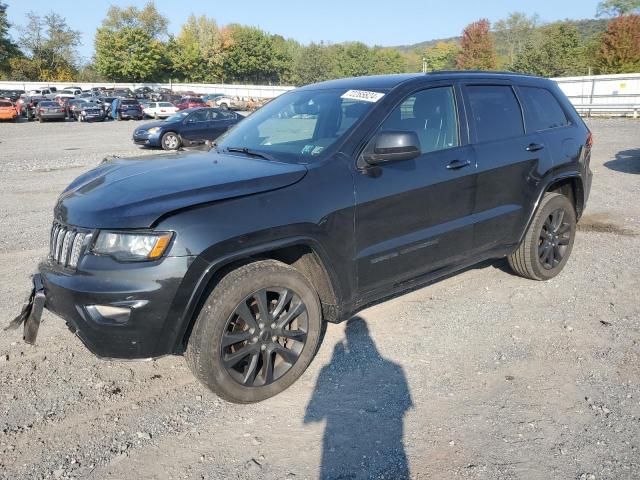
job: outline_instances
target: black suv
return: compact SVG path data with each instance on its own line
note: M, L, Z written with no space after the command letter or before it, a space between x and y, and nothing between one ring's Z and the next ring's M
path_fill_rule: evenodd
M506 257L515 273L538 281L556 276L568 261L576 231L576 222L585 207L592 179L589 167L592 135L553 81L512 74L469 72L434 73L352 78L311 85L281 95L225 133L210 151L135 160L111 160L77 178L61 195L55 207L49 258L40 265L31 299L13 325L24 323L25 340L34 342L43 306L62 317L96 355L114 358L143 358L184 353L194 375L220 396L234 402L257 402L281 392L304 372L318 349L326 323L343 321L367 305L487 259Z

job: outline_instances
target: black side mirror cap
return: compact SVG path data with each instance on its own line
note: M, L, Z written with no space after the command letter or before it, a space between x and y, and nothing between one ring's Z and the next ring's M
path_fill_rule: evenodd
M388 162L413 159L417 157L421 154L420 141L415 131L385 131L377 134L373 141L373 151L363 153L363 158L369 165L377 165Z

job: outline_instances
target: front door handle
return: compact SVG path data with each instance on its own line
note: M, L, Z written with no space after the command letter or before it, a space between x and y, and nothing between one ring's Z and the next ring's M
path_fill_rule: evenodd
M544 145L535 143L530 143L526 148L525 147L526 151L533 152L540 150L544 148Z
M462 168L467 166L471 164L472 163L468 160L464 161L456 160L452 160L446 167L447 169L454 170Z

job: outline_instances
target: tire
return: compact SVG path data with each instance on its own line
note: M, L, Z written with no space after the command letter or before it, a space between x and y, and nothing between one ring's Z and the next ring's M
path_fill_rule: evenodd
M561 272L568 260L573 246L576 230L576 215L574 205L566 196L556 193L548 193L544 196L532 221L516 251L507 257L509 264L513 272L523 277L534 280L549 280Z
M317 292L304 275L294 268L276 260L265 260L248 264L232 271L223 277L204 303L193 328L185 354L188 365L198 380L223 399L236 403L253 403L267 399L285 390L301 376L313 359L322 340L323 324L320 301ZM267 290L265 295L269 318L266 322L261 322L256 300L261 292ZM244 322L236 311L243 308L252 322ZM223 347L223 339L227 340L231 334L237 342ZM285 322L291 311L293 320L277 327L277 321ZM291 340L293 336L305 340ZM302 303L307 309L299 308ZM285 356L292 359L285 362ZM290 332L283 336L277 334ZM227 359L226 367L223 358Z
M174 132L167 132L162 136L161 141L161 145L164 150L176 150L180 147L181 143L180 137Z

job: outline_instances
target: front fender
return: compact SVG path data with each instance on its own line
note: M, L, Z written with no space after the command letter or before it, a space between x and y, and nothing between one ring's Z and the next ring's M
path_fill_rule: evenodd
M163 333L160 337L162 344L156 346L157 352L170 353L176 353L182 350L184 337L192 326L196 314L209 293L228 270L231 265L238 265L244 261L258 258L271 252L289 247L302 246L310 248L319 258L329 278L328 279L336 295L340 299L341 290L337 274L323 246L317 239L306 236L296 236L276 240L254 245L241 250L234 250L221 254L213 259L208 258L211 252L198 256L190 266L179 288L164 325Z

